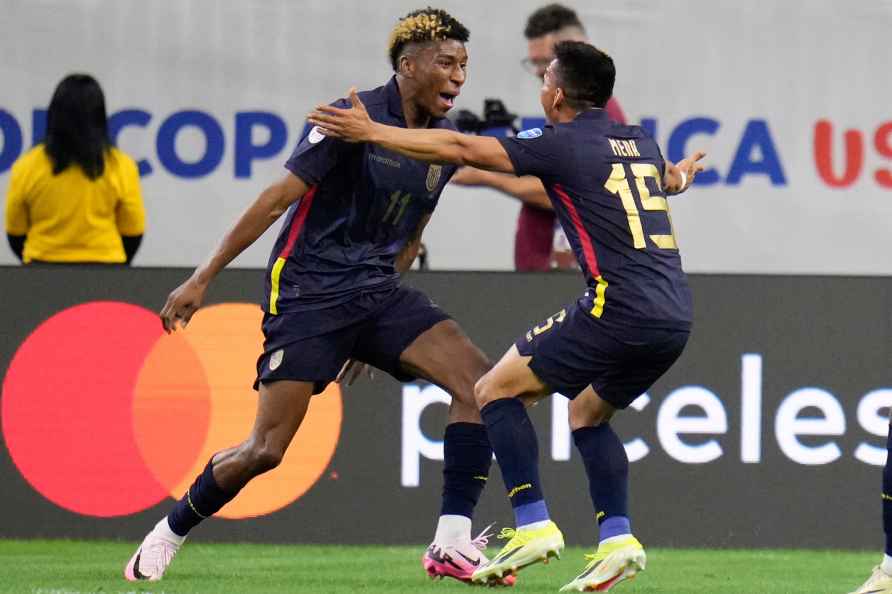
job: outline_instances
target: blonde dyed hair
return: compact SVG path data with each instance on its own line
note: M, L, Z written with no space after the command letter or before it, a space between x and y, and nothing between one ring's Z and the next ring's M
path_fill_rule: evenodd
M469 32L467 28L444 10L429 8L414 11L399 20L391 32L388 41L388 54L394 71L398 70L399 59L405 46L414 43L420 43L442 41L449 39L454 39L463 43L469 40Z

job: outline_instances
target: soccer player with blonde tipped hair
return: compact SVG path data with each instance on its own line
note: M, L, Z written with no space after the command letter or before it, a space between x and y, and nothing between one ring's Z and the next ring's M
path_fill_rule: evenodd
M315 127L302 139L284 166L288 170L250 205L205 262L184 283L171 292L160 314L166 332L185 326L203 303L208 285L219 272L283 215L287 217L270 256L265 281L264 350L257 362L258 409L253 430L243 443L216 453L171 512L151 530L124 569L127 580L160 580L191 529L232 500L253 477L276 468L301 424L312 396L323 391L327 383L349 377L351 382L366 364L376 367L405 382L419 377L440 386L453 395L444 440L444 483L441 514L434 540L422 559L425 570L432 576L446 576L469 582L474 569L488 562L480 551L484 538L471 539L471 517L490 470L492 451L474 399L474 385L492 366L452 319L421 292L401 284L400 276L415 260L423 231L455 166L421 162L371 144L358 145L326 137ZM397 23L389 38L388 55L395 74L385 85L360 93L371 117L382 124L406 128L453 129L446 116L466 79L468 29L444 11L429 8L412 12ZM370 439L382 428L370 428ZM349 106L344 98L333 105Z

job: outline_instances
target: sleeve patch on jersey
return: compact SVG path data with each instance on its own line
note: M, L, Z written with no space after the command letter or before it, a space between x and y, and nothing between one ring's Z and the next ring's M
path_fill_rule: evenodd
M541 128L533 128L531 129L525 130L518 133L516 137L519 139L533 139L542 136L543 132Z
M308 136L308 140L310 144L315 144L321 141L327 137L320 131L319 126L314 126L311 130Z

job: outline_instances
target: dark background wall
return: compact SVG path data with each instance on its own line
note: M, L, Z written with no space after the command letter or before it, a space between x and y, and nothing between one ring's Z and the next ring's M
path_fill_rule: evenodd
M641 411L622 412L613 423L624 440L647 448L647 455L632 464L632 514L635 531L646 544L709 547L781 546L875 548L881 542L880 509L881 456L886 424L878 421L892 404L890 297L892 280L883 278L732 276L692 276L696 317L691 341L679 362L648 392L649 402ZM418 487L401 486L401 471L413 464L403 453L403 388L390 377L379 377L345 390L341 438L328 470L302 498L276 513L243 521L212 520L201 528L202 539L298 542L422 543L432 536L439 503L441 461L420 459ZM110 299L159 310L168 292L189 274L183 269L40 269L0 268L0 375L4 376L14 353L39 324L69 306ZM456 318L473 340L495 360L520 333L575 299L583 287L575 274L462 273L413 273L406 282L421 288ZM137 538L171 506L171 498L138 514L113 518L86 517L58 507L30 486L10 457L4 439L0 452L0 535L7 537L86 537ZM547 400L532 410L540 439L543 481L553 515L571 543L589 543L596 535L583 469L574 450L569 460L552 459L552 402ZM237 269L223 273L210 290L209 302L260 302L262 272ZM475 521L511 524L511 515L496 464ZM436 403L423 411L419 427L429 440L441 439L446 407ZM65 448L48 436L46 448ZM103 427L97 427L92 439L101 439ZM691 463L698 456L711 461Z

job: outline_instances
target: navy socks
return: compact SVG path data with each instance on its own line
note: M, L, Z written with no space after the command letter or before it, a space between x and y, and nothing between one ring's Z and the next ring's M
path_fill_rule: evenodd
M598 426L581 428L573 431L574 442L581 455L589 482L590 495L596 511L596 517L600 527L600 540L631 532L628 516L628 485L629 463L623 444L607 422Z
M444 480L442 498L441 515L459 515L469 518L473 518L473 512L488 478L492 457L492 451L485 426L481 424L462 422L449 424L446 428L444 439L444 466L443 470Z
M517 527L549 519L547 508L544 501L538 469L538 442L536 434L522 402L515 398L507 398L493 401L484 406L481 412L492 448L495 452L515 515Z
M190 487L185 495L176 504L167 517L169 526L174 533L180 536L184 536L204 519L219 511L224 505L234 498L237 493L227 493L221 490L213 476L213 464L210 460L204 470Z

